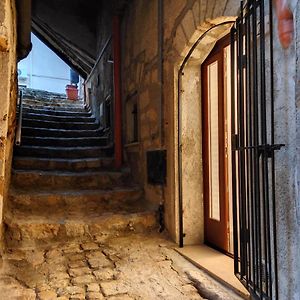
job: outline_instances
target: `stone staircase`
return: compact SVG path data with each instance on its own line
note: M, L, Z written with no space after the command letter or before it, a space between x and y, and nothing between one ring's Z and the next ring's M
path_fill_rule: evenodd
M62 241L75 240L97 240L128 231L141 231L153 229L156 225L154 208L145 203L143 199L143 191L132 183L129 168L123 168L119 170L114 168L113 153L113 148L106 136L104 136L91 112L79 101L73 102L51 94L44 98L40 95L35 97L31 95L24 96L22 138L22 146L14 148L13 166L8 208L5 214L6 232L6 239L8 247L28 247Z

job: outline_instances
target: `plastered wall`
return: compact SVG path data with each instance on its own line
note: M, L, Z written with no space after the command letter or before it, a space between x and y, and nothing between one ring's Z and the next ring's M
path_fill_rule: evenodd
M0 90L1 94L0 103L0 218L1 238L0 247L3 248L2 236L3 238L3 211L5 208L10 176L13 141L14 136L15 122L16 98L17 81L16 80L16 37L15 10L14 1L8 0L2 0L0 3Z

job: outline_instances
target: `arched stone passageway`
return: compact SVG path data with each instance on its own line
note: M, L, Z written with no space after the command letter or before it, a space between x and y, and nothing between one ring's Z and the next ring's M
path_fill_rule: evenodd
M225 22L230 22L230 18L220 18L214 21L206 30L213 29L206 34L202 33L199 38L203 37L192 53L183 67L178 73L179 78L178 83L178 106L178 121L181 150L181 155L179 163L181 167L183 219L184 245L203 243L204 239L203 233L204 227L203 194L203 187L202 136L202 125L203 115L202 110L201 71L201 65L212 49L218 40L228 34L235 18L232 18L232 23L226 23L222 25Z

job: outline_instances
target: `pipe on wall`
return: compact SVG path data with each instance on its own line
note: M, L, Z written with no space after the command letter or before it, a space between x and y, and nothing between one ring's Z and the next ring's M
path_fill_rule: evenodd
M114 151L115 167L120 168L122 164L122 114L121 91L121 54L120 41L121 37L120 32L120 17L116 15L113 18L113 56L114 62L113 69L113 73L114 99Z
M16 0L17 18L17 53L18 61L19 61L27 57L32 48L31 39L31 7L32 5L31 0Z
M164 116L164 112L163 85L163 54L164 48L163 50L164 42L164 9L163 4L164 6L164 1L162 0L158 0L158 29L157 27L158 32L157 37L158 35L158 45L157 43L158 49L157 48L158 58L158 74L159 90L160 88L159 95L159 134L161 148L164 144L164 122L163 124Z

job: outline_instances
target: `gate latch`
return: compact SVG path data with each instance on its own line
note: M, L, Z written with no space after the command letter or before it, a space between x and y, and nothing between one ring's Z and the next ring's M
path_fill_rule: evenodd
M265 144L267 145L262 145L262 151L264 151L264 149L267 153L268 158L271 158L274 151L276 151L280 150L283 146L284 148L285 144L275 144L271 145L269 144Z

